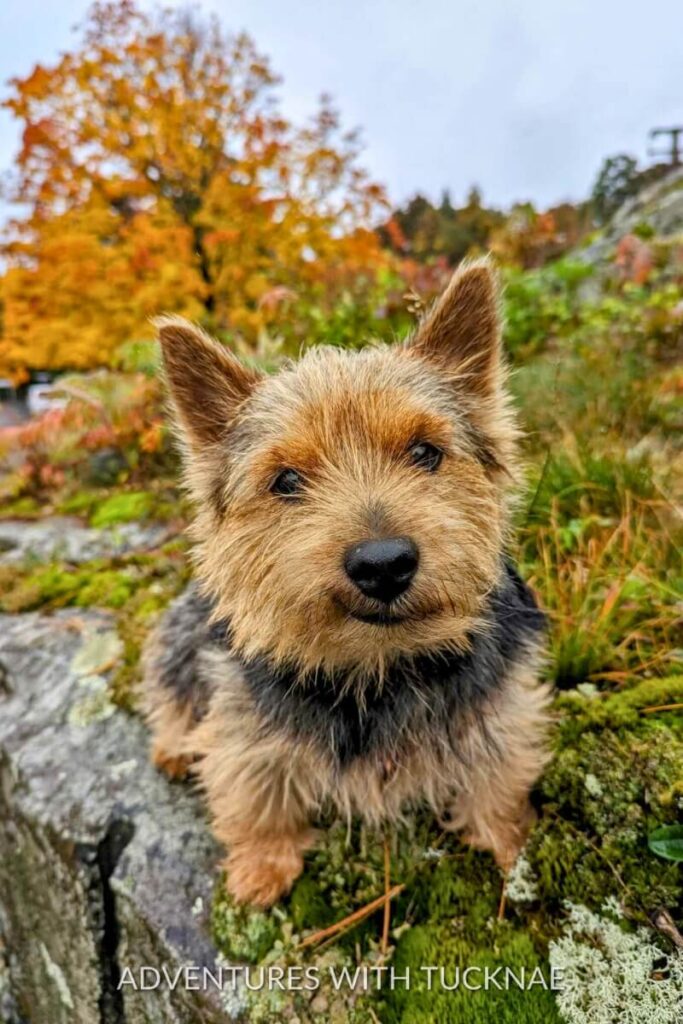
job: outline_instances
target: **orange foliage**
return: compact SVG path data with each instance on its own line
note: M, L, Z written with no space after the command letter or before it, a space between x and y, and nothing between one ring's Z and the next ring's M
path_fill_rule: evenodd
M544 212L537 211L531 203L516 204L501 226L492 232L489 242L491 249L501 261L527 269L541 267L550 260L559 257L578 242L585 230L587 222L587 214L583 207L565 203Z
M20 493L40 494L44 490L60 485L70 472L83 470L89 454L110 448L130 455L129 470L134 466L140 480L144 480L162 464L167 455L167 438L163 412L162 390L158 378L141 373L99 372L83 377L62 376L56 390L65 405L47 411L17 426L0 428L0 463L15 470L21 479ZM12 487L13 473L4 477L4 484ZM1 498L3 480L0 481Z
M185 11L142 12L132 0L110 0L91 7L80 46L52 67L37 66L27 78L14 80L6 107L24 124L14 199L30 212L13 223L3 248L8 267L4 286L4 336L0 344L0 372L18 377L26 367L82 368L106 363L117 346L129 338L150 336L149 316L168 309L206 321L210 327L238 332L248 346L278 313L269 296L290 292L302 300L342 290L358 269L375 271L386 262L370 224L385 202L382 192L357 165L358 145L354 133L343 133L327 97L312 124L297 130L282 118L272 97L277 78L247 36L225 37L216 22L200 23Z
M617 245L615 256L615 262L622 280L631 281L640 285L645 284L650 276L654 267L654 256L651 246L633 234L629 234L622 237Z

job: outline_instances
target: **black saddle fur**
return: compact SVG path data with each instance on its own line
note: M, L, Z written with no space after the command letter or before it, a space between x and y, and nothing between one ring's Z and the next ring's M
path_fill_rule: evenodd
M264 727L315 740L330 752L341 769L356 758L374 756L389 760L398 753L402 737L419 735L420 730L439 731L453 746L457 746L457 722L465 714L481 714L488 699L501 687L511 667L523 661L545 630L545 617L512 563L506 560L499 585L490 594L484 616L485 627L470 637L470 649L463 653L441 650L399 659L386 670L381 685L365 684L361 701L356 690L347 686L344 674L315 672L300 679L293 666L275 666L266 658L243 659L231 649L229 622L208 625L213 603L191 586L170 608L162 624L161 643L155 666L160 683L169 689L181 705L191 701L197 720L204 715L210 699L211 681L202 678L197 654L205 647L218 648L237 661Z

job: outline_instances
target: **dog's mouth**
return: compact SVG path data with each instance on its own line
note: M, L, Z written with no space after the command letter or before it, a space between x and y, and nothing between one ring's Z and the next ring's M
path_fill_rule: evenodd
M347 614L356 620L367 624L383 626L387 626L398 625L411 620L414 616L394 614L384 610L373 613L362 613L348 610Z
M438 613L440 609L423 609L401 612L384 608L370 612L363 612L346 606L340 599L336 597L335 602L338 607L347 617L366 624L383 627L403 625L408 623L421 621Z

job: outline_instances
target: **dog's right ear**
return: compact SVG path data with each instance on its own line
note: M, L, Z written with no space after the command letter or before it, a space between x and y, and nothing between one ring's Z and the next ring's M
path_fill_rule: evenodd
M164 369L174 406L178 423L191 447L200 448L220 442L226 434L240 407L260 378L259 373L243 364L219 343L198 327L177 316L164 316L155 321L161 346Z

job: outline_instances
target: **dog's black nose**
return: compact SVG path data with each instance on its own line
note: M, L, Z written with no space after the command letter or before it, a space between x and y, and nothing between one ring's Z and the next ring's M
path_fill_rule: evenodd
M414 542L408 538L399 537L379 540L364 541L349 548L344 558L344 567L348 576L363 594L388 604L403 593L409 586L416 572L419 561L419 551Z

